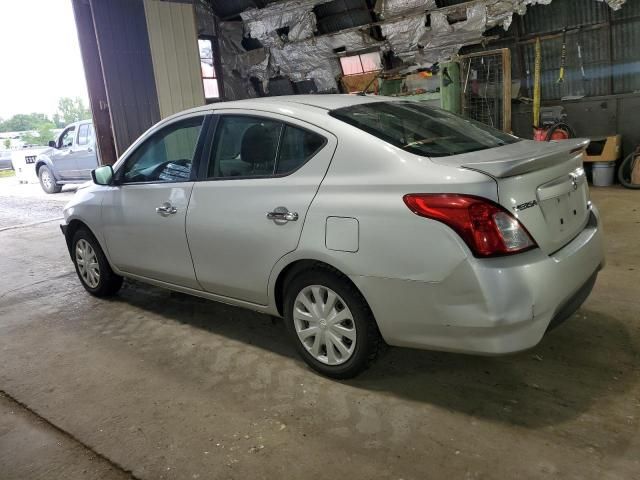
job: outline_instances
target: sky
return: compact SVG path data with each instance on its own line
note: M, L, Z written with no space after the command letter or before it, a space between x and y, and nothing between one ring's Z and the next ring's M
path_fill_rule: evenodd
M63 96L80 97L88 104L86 85L72 9L71 0L0 0L0 118L6 119L15 114L39 112L51 115L57 110L58 99Z

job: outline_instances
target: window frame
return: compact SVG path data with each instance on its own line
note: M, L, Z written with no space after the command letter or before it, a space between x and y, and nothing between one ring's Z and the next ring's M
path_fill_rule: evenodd
M58 149L69 148L74 148L72 147L76 145L76 139L79 129L76 128L76 125L72 125L63 130L63 131L60 135L58 142ZM72 141L71 145L65 146L64 147L62 142L66 134L71 131L73 132L72 137Z
M89 137L90 139L90 125L89 123L85 123L83 124L79 124L77 134L76 141L76 145L79 146L85 146L90 144ZM81 144L80 140L81 136L80 135L81 129L86 126L86 142Z
M199 62L202 63L202 58L200 54L199 40L209 41L211 43L212 61L212 66L214 73L214 77L205 77L202 72L202 68L200 65L200 80L203 90L204 99L206 103L213 103L221 101L223 97L221 67L218 50L217 36L207 35L202 34L197 36L198 54ZM204 80L206 79L210 80L213 79L216 81L218 89L218 97L207 97L204 85Z
M127 186L149 185L160 184L172 184L190 182L196 181L199 177L200 168L203 161L203 152L208 136L211 119L211 111L188 113L176 118L171 121L158 126L139 139L119 162L114 173L114 185L122 187ZM175 124L196 117L202 117L202 124L199 135L193 155L190 177L187 179L171 182L162 180L156 180L140 182L127 182L123 181L123 177L126 166L132 157L139 149L144 147L148 141L169 127Z
M214 112L210 127L210 140L203 154L202 166L199 177L200 181L214 181L267 179L282 178L290 176L299 170L310 161L319 153L324 150L329 142L327 136L313 130L282 119L277 117L252 113L239 112L235 113L226 112L218 113ZM274 173L277 169L281 143L287 126L300 129L307 132L320 136L323 141L321 146L308 158L295 169L286 173L266 175L238 176L224 177L209 177L208 172L212 161L215 162L214 156L221 129L219 127L224 116L237 116L253 118L278 122L282 124L283 128L281 128L276 149L276 158L274 162Z
M383 60L381 52L378 50L374 50L372 51L368 51L346 55L340 57L340 63L341 71L343 76L352 76L363 75L381 71L384 70ZM353 58L357 57L360 63L360 66L362 70L361 72L355 73L346 74L342 62L342 58ZM371 70L364 70L364 64L362 61L362 55L372 54L370 53L377 53L380 64L380 68Z

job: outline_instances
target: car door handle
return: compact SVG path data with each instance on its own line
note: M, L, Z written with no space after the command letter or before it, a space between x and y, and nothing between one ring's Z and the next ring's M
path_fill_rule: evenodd
M164 202L161 206L155 208L156 213L157 213L162 216L166 216L171 215L177 213L177 208L173 206L168 202Z
M285 223L291 221L297 221L299 217L298 212L291 212L285 207L278 207L272 211L267 213L266 215L268 219L273 220L277 223Z

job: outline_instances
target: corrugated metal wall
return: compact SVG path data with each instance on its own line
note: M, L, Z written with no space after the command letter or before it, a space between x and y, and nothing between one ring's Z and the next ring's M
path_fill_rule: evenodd
M327 3L320 4L315 6L314 11L316 17L318 34L323 34L333 32L337 32L341 30L351 28L356 26L365 25L374 21L368 4L366 0L334 0Z
M120 155L132 142L152 125L160 120L159 108L147 31L144 7L141 0L117 0L101 1L91 0L92 13L97 37L117 153Z
M628 0L620 10L614 12L605 3L594 0L555 0L549 5L530 6L524 16L514 15L512 25L506 33L499 27L491 30L487 35L500 35L500 40L489 42L488 47L476 46L464 48L463 53L494 48L509 47L512 52L512 75L514 79L524 79L524 84L532 85L534 58L534 37L539 36L542 40L542 100L554 100L569 96L599 96L640 91L640 0ZM566 56L565 81L558 84L562 47L562 30L566 28ZM585 72L585 79L581 75L577 44L580 44Z
M197 36L193 6L189 4L155 0L144 0L151 53L155 75L155 80L159 103L160 115L163 118L180 111L205 104L198 52Z

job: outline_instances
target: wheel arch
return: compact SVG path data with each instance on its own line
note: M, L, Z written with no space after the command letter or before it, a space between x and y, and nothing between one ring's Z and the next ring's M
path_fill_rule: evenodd
M100 236L93 230L89 224L82 219L77 217L68 219L64 235L69 252L72 255L72 243L74 235L79 229L84 228L89 231L98 243L111 267L115 271L113 264L110 258L109 253L104 244Z
M73 238L75 234L78 230L82 228L86 228L94 237L96 237L95 233L91 229L85 222L76 218L69 221L66 228L65 233L65 239L70 253L71 251Z
M35 167L35 171L37 176L39 176L39 172L40 170L43 166L47 166L49 169L54 178L54 180L57 180L57 176L56 173L57 173L53 167L52 161L47 157L43 156L39 156L36 162Z
M353 287L362 297L369 306L365 295L343 271L335 266L322 260L310 258L298 258L291 261L287 264L281 267L280 271L277 273L273 288L273 298L275 307L279 315L283 317L284 311L284 294L286 285L289 280L302 271L310 269L322 269L328 271L344 280L353 286Z

